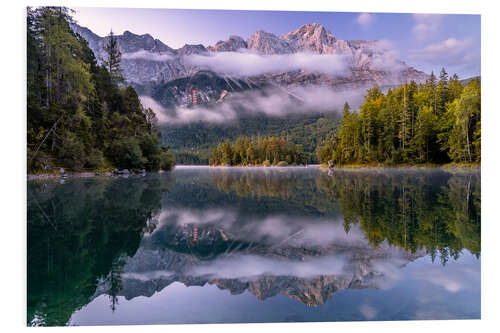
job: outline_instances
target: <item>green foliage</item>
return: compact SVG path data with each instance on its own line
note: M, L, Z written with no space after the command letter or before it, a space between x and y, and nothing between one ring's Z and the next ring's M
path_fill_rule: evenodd
M350 111L349 105L346 103L339 130L333 135L327 135L322 144L316 148L316 156L322 164L332 159L336 164L382 164L387 165L410 164L440 164L452 162L461 163L471 163L480 162L480 144L481 140L480 117L481 102L480 95L480 81L475 79L471 80L463 87L457 76L453 75L450 79L443 68L438 84L433 73L425 84L417 84L413 81L393 90L389 90L384 96L377 86L369 90L358 113Z
M144 135L141 139L139 145L143 155L147 161L146 160L145 166L146 171L156 170L155 171L160 169L161 160L162 156L162 150L159 144L159 140L158 136L154 135Z
M105 162L104 157L102 151L96 148L95 148L90 151L90 152L87 158L87 160L86 167L92 169L97 169L103 166Z
M454 120L453 122L449 139L449 155L452 160L456 162L471 162L480 160L480 135L480 120L481 94L479 82L476 80L472 80L467 84L462 93L456 101L456 107L449 109L454 114L450 117Z
M209 158L212 150L216 148L217 144L226 140L235 141L239 136L254 137L258 136L265 137L287 137L294 142L302 145L303 152L309 164L318 162L314 153L316 148L325 136L337 129L339 121L339 116L333 112L327 115L318 113L294 115L289 115L285 117L271 117L264 114L242 115L232 123L225 124L193 123L186 125L162 125L162 143L171 147L178 164L209 164Z
M74 34L70 27L72 20L69 10L59 7L39 7L35 9L28 8L27 23L27 126L28 172L40 171L47 164L72 170L97 169L105 165L113 167L145 167L149 170L159 170L165 150L160 147L156 118L151 109L145 109L141 104L137 94L133 88L120 86L120 54L114 37L111 33L107 45L108 58L103 60L104 66L98 66L95 58L87 43L81 36ZM117 165L110 166L109 162L117 162ZM126 152L124 156L119 156L119 152Z
M160 162L160 169L165 171L169 171L173 169L176 163L175 160L174 156L169 152L168 148L162 146L162 150Z
M72 169L77 169L81 168L84 164L85 154L84 150L84 146L80 139L72 132L68 132L63 139L61 147L58 152L58 156L63 163Z
M210 155L209 162L211 166L222 165L226 166L271 165L279 165L283 166L291 164L307 164L307 159L303 151L302 145L294 143L285 138L271 137L264 138L260 137L249 138L245 136L239 136L232 145L227 139L224 143L219 143L212 151Z
M109 150L109 156L111 161L114 165L120 169L143 169L148 161L143 155L137 139L133 137L127 137L115 141Z

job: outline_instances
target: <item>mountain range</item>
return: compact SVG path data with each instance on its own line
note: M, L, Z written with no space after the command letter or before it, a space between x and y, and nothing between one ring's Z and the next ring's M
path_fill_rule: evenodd
M397 59L397 54L387 40L341 40L322 25L314 23L305 25L280 36L260 30L246 39L233 35L210 46L185 44L182 48L175 49L148 34L138 35L128 31L116 36L117 44L122 54L121 67L126 83L133 86L139 95L144 106L152 108L156 114L162 130L162 143L172 148L178 164L208 164L209 151L222 140L233 140L240 135L255 136L288 136L295 142L302 145L310 163L316 163L314 149L325 136L335 130L343 104L347 101L354 109L361 103L367 89L377 85L384 90L410 81L423 82L428 78L427 74L412 67ZM105 47L110 37L100 37L87 28L73 24L72 29L86 40L100 63L106 56Z
M332 73L296 68L289 70L279 68L254 75L236 75L232 73L215 73L223 79L220 84L212 88L213 94L205 87L201 87L199 101L207 103L219 100L223 90L231 91L241 87L241 81L246 82L246 88L268 86L323 85L340 90L358 88L368 88L374 85L385 86L397 85L411 80L421 82L428 78L426 74L396 59L387 42L375 40L347 40L337 39L330 31L320 24L313 23L304 25L295 30L279 36L260 30L245 40L241 36L230 35L227 40L218 42L211 46L185 44L182 48L174 49L148 34L138 35L128 31L116 36L119 48L122 53L122 68L124 77L128 83L138 86L156 85L165 84L179 79L192 77L201 71L211 70L210 66L204 66L202 61L193 60L193 56L202 57L212 57L222 53L251 54L266 57L281 55L333 55L341 57L346 66L346 73ZM74 24L71 28L85 39L99 61L105 57L104 47L110 37L100 37L87 28ZM166 104L185 105L190 103L181 90L177 95L171 96L171 103ZM170 86L163 89L176 90ZM191 83L195 89L196 83Z

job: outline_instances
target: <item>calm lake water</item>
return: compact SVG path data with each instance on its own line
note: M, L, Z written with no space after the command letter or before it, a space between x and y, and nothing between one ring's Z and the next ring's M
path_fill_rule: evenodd
M28 182L28 201L27 324L48 326L77 325L284 322L444 319L480 319L480 229L480 171L449 172L438 169L411 170L336 171L331 174L318 168L231 168L177 167L173 172L125 178L101 177Z

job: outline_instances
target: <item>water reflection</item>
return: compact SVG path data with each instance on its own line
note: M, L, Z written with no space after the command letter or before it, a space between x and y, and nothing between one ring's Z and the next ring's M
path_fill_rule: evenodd
M27 274L28 312L27 317L29 323L53 326L65 325L73 312L89 302L98 285L104 281L109 282L112 305L116 301L115 294L121 287L120 270L127 258L135 254L139 246L143 233L154 226L154 218L161 208L161 196L168 188L168 180L157 177L146 180L98 178L67 180L62 186L57 180L45 182L32 181L28 183Z
M452 311L451 299L466 292L468 304L479 304L479 265L463 263L459 259L465 252L480 257L480 172L446 172L441 170L375 171L326 172L309 168L263 169L180 169L170 174L124 179L97 178L91 179L70 179L64 184L48 182L29 182L28 188L28 324L56 325L106 323L102 309L96 312L104 297L108 298L108 311L120 311L121 302L133 302L140 295L152 300L178 283L187 286L205 286L198 291L200 296L213 286L240 297L250 294L258 300L273 300L280 295L317 308L314 312L298 312L299 321L344 320L338 316L324 312L328 306L344 298L342 291L382 289L392 293L402 284L415 280L441 288L450 317L458 317L458 311ZM221 318L216 315L202 322L283 321L283 317L269 318L262 301L253 311L253 319L237 315ZM372 305L358 305L355 316L347 320L375 320L388 314ZM151 304L136 309L137 323L158 323L154 318L145 319ZM401 314L391 319L410 319L429 318L413 309L411 314ZM163 319L160 323L192 322L187 314L177 314L176 320ZM473 317L480 311L478 306L472 309L466 317ZM436 312L433 319L446 319L446 314ZM290 310L296 305L287 303L281 306Z

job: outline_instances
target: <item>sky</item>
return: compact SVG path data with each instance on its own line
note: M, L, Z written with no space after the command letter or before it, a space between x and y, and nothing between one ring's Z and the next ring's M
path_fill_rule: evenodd
M73 16L79 24L88 28L101 37L107 35L111 29L118 35L127 30L136 34L148 33L173 48L179 48L186 44L202 44L206 46L213 45L220 40L226 40L229 35L237 35L246 39L260 29L278 35L286 33L308 23L319 23L332 32L338 39L387 40L399 58L411 66L429 73L433 71L438 73L443 66L449 74L457 73L461 79L481 75L481 15L461 14L410 14L388 13L320 12L277 11L209 10L156 9L119 8L72 8L76 11Z

